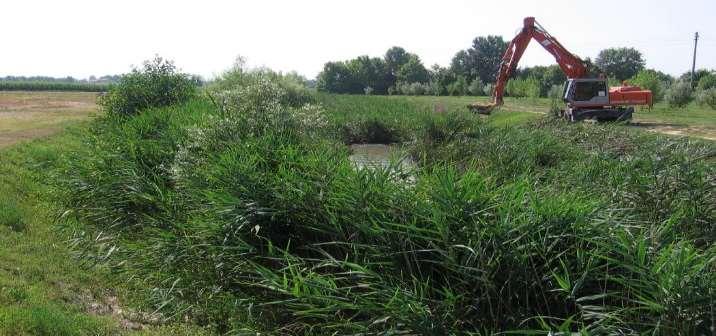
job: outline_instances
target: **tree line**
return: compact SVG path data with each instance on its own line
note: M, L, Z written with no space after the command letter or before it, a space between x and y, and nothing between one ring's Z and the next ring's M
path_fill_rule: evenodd
M436 64L428 68L417 55L397 46L388 49L382 57L361 56L345 61L335 61L326 63L316 79L317 90L334 93L359 94L449 95L491 95L503 53L508 44L501 36L477 36L469 48L456 52L447 68ZM605 74L610 80L610 85L618 85L625 81L651 89L658 101L664 98L672 85L690 79L690 72L676 78L660 71L646 68L646 63L641 53L635 48L609 48L601 51L593 62L589 57L584 60L590 71ZM505 95L519 97L544 97L559 93L566 77L557 64L547 66L522 67L516 70L505 88ZM699 70L695 77L695 82L713 75L713 71ZM698 87L711 87L707 82Z

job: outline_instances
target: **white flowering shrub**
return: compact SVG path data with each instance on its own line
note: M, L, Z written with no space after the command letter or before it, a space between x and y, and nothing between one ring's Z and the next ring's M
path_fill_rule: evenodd
M329 123L322 105L306 103L298 107L291 106L286 99L289 94L278 84L266 77L251 84L232 90L226 90L210 93L220 113L218 117L213 117L200 126L189 130L188 141L178 149L171 171L176 181L188 177L198 165L205 161L206 157L222 150L228 146L238 143L247 138L256 138L272 134L279 135L288 139L298 139L304 137L312 137L326 129Z

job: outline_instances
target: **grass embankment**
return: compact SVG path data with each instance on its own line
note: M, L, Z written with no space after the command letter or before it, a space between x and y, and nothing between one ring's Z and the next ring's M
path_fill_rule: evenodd
M463 110L464 102L447 98L374 97L318 95L317 105L303 106L270 82L261 81L213 98L217 105L200 98L185 104L146 110L133 117L107 116L94 124L84 147L73 153L65 186L66 228L75 228L77 247L86 260L106 265L147 298L146 304L170 318L189 319L225 332L313 335L403 333L428 335L487 334L497 331L582 331L597 334L642 333L667 334L706 334L713 323L716 280L714 269L716 229L714 144L645 134L619 126L570 124L524 113L496 115L486 121ZM418 163L417 169L356 170L348 159L347 142L400 142ZM99 244L93 239L99 231L108 238Z
M101 269L93 269L77 260L68 247L67 232L58 232L55 224L61 210L57 205L57 193L54 188L65 172L67 153L81 150L85 126L79 127L76 121L63 120L62 125L75 124L73 130L42 140L0 149L0 335L121 335L130 334L153 335L201 334L201 329L180 325L153 326L151 316L147 314L140 314L126 303L132 289L112 280L112 275ZM65 99L70 102L74 101L74 94L60 95L52 93L48 99L58 102ZM49 119L54 113L51 107L44 111L37 105L30 114L41 113ZM53 122L53 126L58 132L61 126ZM47 92L37 94L47 96ZM81 118L82 114L72 119Z

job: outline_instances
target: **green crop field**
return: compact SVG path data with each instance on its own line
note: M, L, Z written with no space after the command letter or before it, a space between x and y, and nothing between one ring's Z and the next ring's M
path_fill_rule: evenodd
M586 334L706 334L713 323L716 281L716 144L708 139L714 126L708 111L693 104L677 111L658 105L652 111L637 111L635 124L569 123L549 117L549 99L511 98L489 118L468 113L465 104L487 97L377 96L313 93L277 76L262 77L261 73L226 79L202 91L134 111L113 107L127 101L114 98L101 102L105 111L88 120L93 113L81 110L72 118L60 113L56 127L70 129L51 137L0 149L0 335L179 334L298 335L391 334L436 335L544 334L570 331ZM394 164L375 169L359 169L351 160L351 143L381 143L400 148L414 165ZM682 137L662 127L683 128ZM50 110L57 107L39 104L36 108Z
M110 84L83 83L77 82L58 82L36 81L4 81L0 80L0 91L67 91L90 92L105 92L110 88Z

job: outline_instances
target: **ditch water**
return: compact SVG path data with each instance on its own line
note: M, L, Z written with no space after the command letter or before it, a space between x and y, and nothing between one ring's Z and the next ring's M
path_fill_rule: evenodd
M391 167L391 162L404 172L415 168L415 163L398 145L372 144L354 144L350 146L352 154L349 159L356 165L357 169L386 169Z

